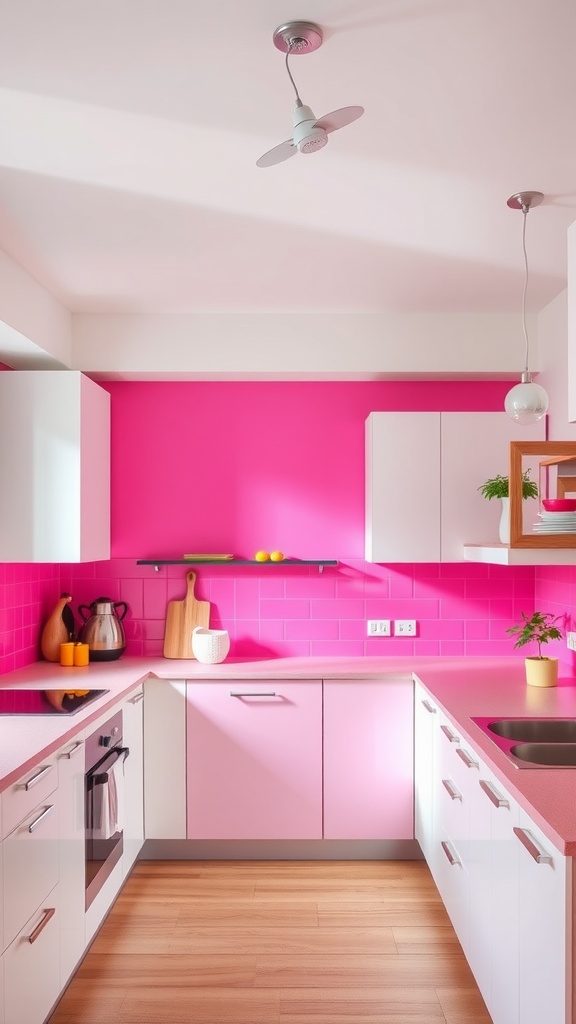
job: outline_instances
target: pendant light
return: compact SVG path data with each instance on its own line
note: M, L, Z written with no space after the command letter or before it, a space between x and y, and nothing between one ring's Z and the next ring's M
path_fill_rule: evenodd
M526 218L531 207L540 205L544 197L543 193L535 191L525 191L514 194L506 202L511 209L520 209L523 214L523 229L522 240L525 269L525 278L522 305L522 318L525 343L525 363L520 382L507 393L504 404L506 413L514 420L522 425L536 422L546 414L549 402L547 393L541 386L533 382L529 367L529 342L526 324L526 299L529 275L526 245Z

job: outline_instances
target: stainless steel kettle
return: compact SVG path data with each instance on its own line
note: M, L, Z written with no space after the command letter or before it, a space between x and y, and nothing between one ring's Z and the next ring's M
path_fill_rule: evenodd
M127 613L128 607L125 602L114 602L111 598L101 597L92 602L89 606L80 604L78 611L84 621L78 638L89 645L90 655L90 661L107 661L119 658L125 649L126 643L122 621ZM117 609L121 609L121 613L117 614Z

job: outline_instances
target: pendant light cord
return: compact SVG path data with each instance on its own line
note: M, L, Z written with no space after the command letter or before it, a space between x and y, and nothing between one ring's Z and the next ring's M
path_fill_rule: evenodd
M523 250L525 270L525 276L522 303L522 319L525 344L525 363L524 372L529 377L529 341L526 323L526 303L529 275L528 261L526 243L526 227L527 217L530 207L522 203L523 221L522 246Z

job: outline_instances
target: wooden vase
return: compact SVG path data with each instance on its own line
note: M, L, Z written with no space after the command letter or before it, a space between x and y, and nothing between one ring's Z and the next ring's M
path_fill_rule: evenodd
M70 642L70 632L64 618L64 608L69 612L68 605L72 599L71 595L63 594L58 600L53 610L45 624L41 636L41 652L44 659L53 662L58 662L60 658L60 644Z

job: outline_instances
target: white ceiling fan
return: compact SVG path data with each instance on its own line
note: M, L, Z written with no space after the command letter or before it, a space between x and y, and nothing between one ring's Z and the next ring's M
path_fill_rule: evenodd
M314 23L295 21L284 24L276 29L273 36L274 45L286 55L286 69L296 95L296 105L293 111L293 137L289 139L265 153L256 161L257 167L268 167L286 160L298 152L306 154L315 152L324 147L328 141L328 134L343 127L359 118L364 112L363 106L350 106L339 109L317 119L309 106L303 104L289 67L289 57L293 54L304 54L313 52L321 46L323 37L321 28Z

